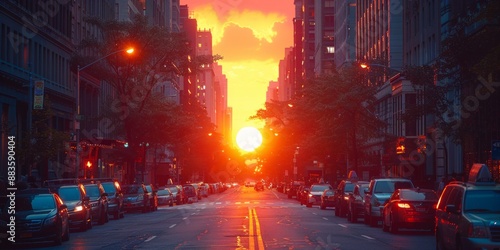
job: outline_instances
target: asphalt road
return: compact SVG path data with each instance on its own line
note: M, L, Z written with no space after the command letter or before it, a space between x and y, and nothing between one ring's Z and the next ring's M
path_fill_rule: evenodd
M230 189L220 194L214 194L195 203L170 207L166 206L160 207L158 211L147 213L127 213L123 219L113 220L103 225L96 225L88 232L72 232L68 241L59 246L48 244L24 245L15 248L20 249L80 249L84 250L95 249L248 249L356 249L435 249L435 241L432 233L424 231L415 231L409 230L394 234L383 232L381 227L369 227L362 222L350 223L344 218L335 217L333 208L322 210L317 206L307 208L294 199L288 199L285 195L274 190L256 191L252 188L242 186Z

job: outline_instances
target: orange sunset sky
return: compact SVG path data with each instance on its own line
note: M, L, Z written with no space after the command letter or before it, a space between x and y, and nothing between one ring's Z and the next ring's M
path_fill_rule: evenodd
M255 114L257 110L263 108L266 100L266 92L269 82L278 80L279 61L284 58L285 48L293 46L293 26L294 6L293 1L285 0L181 0L181 5L187 4L192 18L197 19L198 29L206 29L211 31L213 39L213 53L223 56L223 60L219 61L228 80L228 106L233 107L233 141L238 130L247 126L253 126L259 128L263 126L262 122L252 121L247 118Z

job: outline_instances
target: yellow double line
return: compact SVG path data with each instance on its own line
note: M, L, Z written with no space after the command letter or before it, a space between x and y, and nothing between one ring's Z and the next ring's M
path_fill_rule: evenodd
M258 249L263 250L265 249L264 244L262 238L259 220L258 219L255 208L250 208L249 206L249 250L253 250ZM255 241L257 241L257 248L255 248ZM254 227L254 222L255 224L255 230Z

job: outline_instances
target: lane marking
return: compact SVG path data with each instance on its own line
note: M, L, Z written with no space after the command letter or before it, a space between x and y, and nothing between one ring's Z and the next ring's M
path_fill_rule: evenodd
M254 237L255 237L253 227L253 215L252 210L249 206L249 237L249 250L255 250L255 246Z
M144 241L147 242L148 242L152 240L158 236L150 236L149 238Z
M255 208L252 208L252 212L254 213L254 218L256 225L257 240L258 244L258 249L263 250L265 249L263 241L261 232L260 223L257 215L256 212Z
M347 226L343 224L337 224L342 227L347 228Z
M171 228L172 228L176 226L176 224L172 224L172 225L168 227Z
M322 219L327 220L329 219L325 217L321 217L323 218Z
M362 237L372 240L376 239L375 238L369 237L371 236L361 235Z

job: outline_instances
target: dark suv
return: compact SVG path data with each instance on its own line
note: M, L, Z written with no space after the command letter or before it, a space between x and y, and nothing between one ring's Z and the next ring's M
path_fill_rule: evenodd
M104 189L100 182L93 183L88 183L84 184L84 187L88 196L89 196L92 209L92 216L94 221L101 225L109 221L108 212L108 201L107 194Z
M349 172L349 178L340 182L335 193L335 215L338 216L343 217L347 216L348 212L348 208L349 196L353 191L355 186L357 183L361 184L365 183L367 184L370 182L364 181L358 181L358 177L354 171Z
M140 210L144 213L150 211L151 207L150 200L147 189L146 189L145 185L141 184L132 184L130 185L126 185L122 186L124 197L124 209L127 211Z
M437 249L500 249L500 184L494 182L487 166L483 164L473 164L470 172L468 182L463 182L453 181L445 187L439 199L436 210L435 221L435 233Z
M101 180L101 183L104 188L105 191L108 195L108 214L113 215L114 219L124 218L123 197L123 193L121 189L120 183L116 180L108 179L106 180Z
M64 185L55 189L57 193L66 205L68 209L71 228L76 227L83 231L92 228L92 217L90 201L82 184L75 184L71 185Z
M10 231L7 224L15 217L15 239L16 243L28 243L46 241L53 241L56 245L60 245L62 241L66 241L70 239L69 224L69 218L67 206L63 202L58 195L50 192L48 188L42 189L35 188L31 189L20 190L16 192L15 201L15 214L10 214L9 204L6 196L0 196L0 228L7 237L7 231ZM2 237L0 240L5 250L10 242L5 238Z
M365 207L365 223L371 226L377 226L379 221L381 221L382 217L382 211L384 204L394 192L396 189L405 188L415 188L411 180L403 178L377 178L371 180L368 189L365 193L364 201Z

